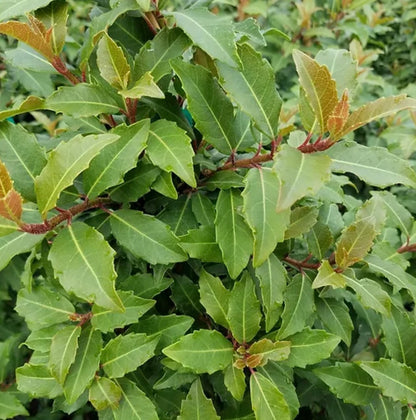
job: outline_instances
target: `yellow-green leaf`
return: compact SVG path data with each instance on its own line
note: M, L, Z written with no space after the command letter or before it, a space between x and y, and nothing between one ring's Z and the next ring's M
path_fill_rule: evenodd
M150 72L146 72L135 84L132 88L120 90L119 93L125 98L132 98L139 99L144 96L162 99L166 97L163 92L158 86L155 82L153 77Z

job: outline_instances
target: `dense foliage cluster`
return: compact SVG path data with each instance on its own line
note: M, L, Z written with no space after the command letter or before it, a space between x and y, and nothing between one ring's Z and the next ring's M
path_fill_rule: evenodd
M416 419L416 322L415 318L416 180L413 157L416 151L416 89L414 81L416 7L411 2L350 0L337 1L161 0L1 0L0 5L1 92L0 109L0 418L156 420L235 419Z

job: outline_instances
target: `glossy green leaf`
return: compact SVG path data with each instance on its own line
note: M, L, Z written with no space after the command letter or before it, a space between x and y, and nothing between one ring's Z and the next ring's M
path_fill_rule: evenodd
M264 338L260 340L255 342L249 347L249 351L250 355L254 355L261 356L261 366L265 365L269 360L276 361L280 361L287 360L291 351L291 341L274 341Z
M308 207L297 207L293 209L290 213L290 222L285 232L284 238L287 239L296 238L309 231L317 222L317 217L319 212L317 208L313 207Z
M248 224L252 230L254 238L253 257L253 266L257 267L263 264L276 247L277 243L282 242L285 238L285 232L289 222L290 213L289 210L277 213L276 208L279 198L279 179L276 173L272 170L268 168L264 168L258 169L254 168L249 170L245 180L245 188L242 194L244 201L244 214Z
M59 332L63 328L62 324L53 324L41 329L35 330L32 331L24 343L26 346L33 350L37 350L40 352L45 353L49 352L51 345L52 339L58 331Z
M284 144L275 160L274 168L278 175L280 180L280 194L277 206L277 211L282 211L288 208L298 200L307 195L316 194L325 182L329 180L330 174L331 159L324 155L305 154Z
M346 280L343 274L338 273L333 269L328 260L324 260L318 270L318 273L313 282L312 288L317 288L326 286L330 286L334 288L343 288L346 284Z
M164 120L160 120L151 124L149 134L147 150L148 155L153 164L168 172L173 172L189 185L195 188L196 184L192 160L194 153L191 144L191 139L186 135L185 131L177 127L175 123Z
M43 286L34 288L30 291L25 289L21 289L18 295L16 309L20 316L24 317L29 326L33 329L38 329L58 323L64 322L69 320L71 315L75 312L75 309L71 303L66 298L47 288Z
M221 83L237 104L240 106L241 110L248 114L258 129L264 133L270 139L276 138L278 131L278 122L282 101L276 89L274 73L269 63L265 60L248 44L243 44L238 46L238 51L242 66L241 71L223 60L216 63L221 77Z
M50 373L46 366L26 363L17 369L16 370L16 378L18 390L28 394L35 398L43 397L54 398L62 393L62 387Z
M102 351L101 356L101 365L108 376L112 378L123 377L127 372L131 372L144 363L153 356L158 341L158 337L150 337L145 334L138 334L133 333L123 336L121 335L109 341Z
M395 306L392 306L390 315L386 313L383 317L382 328L384 335L383 341L387 349L389 355L396 360L405 364L415 369L416 365L416 355L413 349L413 345L416 335L416 324L407 311L401 310Z
M51 341L50 353L48 366L51 373L57 380L61 384L63 384L68 373L69 369L73 362L74 362L78 346L78 339L81 333L81 327L77 326L67 326L56 333Z
M364 371L357 365L353 363L342 362L338 362L333 366L321 367L313 370L314 374L316 375L329 386L331 390L337 397L342 399L347 403L351 403L357 405L367 405L378 395L379 391L376 385L375 386L371 376Z
M52 28L51 37L51 41L52 49L55 55L59 55L64 47L67 31L68 7L65 1L60 0L53 2L46 7L36 11L35 17L44 23L43 24L48 28Z
M186 260L186 256L178 244L178 240L174 234L168 229L168 226L152 216L144 214L138 211L130 210L120 210L112 213L111 222L113 233L118 242L137 258L141 258L152 264L167 264L171 262L177 262Z
M130 89L124 89L119 91L119 94L125 98L129 98L140 99L143 97L157 98L161 99L165 98L164 92L161 90L155 82L150 72L146 72Z
M206 262L222 262L222 255L215 238L215 230L214 226L202 226L198 229L192 229L188 231L188 234L180 237L180 246L188 253L191 258L196 258Z
M178 197L178 193L173 182L172 177L172 173L163 171L161 171L151 186L152 190L156 191L161 194L169 198L176 200Z
M157 82L165 75L171 73L171 68L169 62L172 59L182 55L183 52L191 45L191 41L189 39L180 28L173 28L169 29L165 27L150 41L145 44L140 50L135 59L134 76L137 79L144 75L146 72L150 72L153 77L155 82Z
M94 407L99 411L109 407L113 408L117 408L122 395L122 391L120 387L115 383L109 379L104 377L97 377L94 381L89 390L89 400Z
M46 157L44 151L39 145L35 136L30 134L19 125L14 125L9 122L2 122L0 125L0 159L6 166L9 173L14 181L14 187L26 200L35 201L34 182L36 177L41 171L46 163Z
M283 301L283 295L286 288L287 274L283 266L277 257L272 253L267 260L260 266L255 269L255 274L259 282L261 294L261 302L263 310L265 314L265 324L266 332L270 331L279 319L281 312L281 308Z
M121 183L125 174L136 166L139 155L145 149L147 141L149 129L149 120L146 119L129 126L121 125L112 130L112 134L120 136L118 140L105 147L91 162L89 168L83 173L83 181L86 194L91 200L108 188Z
M354 174L368 184L382 188L399 183L412 187L416 187L416 173L411 167L408 162L394 155L384 148L376 147L367 147L354 142L344 141L338 143L329 149L327 153L332 158L332 171L341 173L350 172Z
M246 388L245 375L244 370L236 368L233 364L231 364L225 368L224 373L224 384L228 390L237 401L241 401L243 399Z
M307 328L306 329L287 338L287 340L291 342L289 358L286 363L290 366L304 368L308 365L318 363L323 360L328 358L339 343L340 342L340 338L323 330L318 330Z
M200 294L201 298L200 300L207 312L215 322L229 329L229 323L227 317L228 308L229 308L230 291L226 289L220 279L211 275L203 269L200 274L199 282Z
M21 402L10 392L6 392L2 391L4 392L0 392L0 419L5 420L19 416L28 416L29 414L28 412Z
M248 272L244 272L240 281L234 283L234 286L229 296L228 312L227 316L229 325L234 338L241 344L251 341L257 333L260 328L261 314L260 309L260 305L255 292L255 286L253 280Z
M233 67L238 66L238 59L231 22L221 18L211 13L205 8L198 8L198 7L170 13L174 16L177 25L190 37L194 44L198 46L214 59L216 59Z
M204 226L206 225L209 226L213 223L215 216L215 208L211 200L207 196L200 192L192 195L191 200L192 210L198 222L199 223Z
M201 66L196 66L178 59L171 62L171 66L181 80L183 88L187 94L188 106L194 120L196 127L203 135L207 142L211 144L222 153L230 153L236 146L236 129L234 121L234 110L231 102L208 70Z
M307 275L296 275L289 283L284 294L284 299L285 305L282 316L282 322L277 337L280 340L304 329L308 320L313 314L315 310L312 283Z
M107 33L103 33L102 37L98 43L97 54L97 64L101 75L109 84L118 89L126 89L130 78L130 67L125 56L123 51Z
M171 201L158 216L159 220L167 224L171 227L172 231L175 235L183 235L193 228L197 228L197 222L192 211L191 206L191 197L188 193L188 195L183 195L175 201Z
M140 320L138 324L133 328L134 332L141 333L145 333L148 335L156 335L159 339L156 348L156 352L160 352L160 350L172 344L180 338L187 332L194 322L194 319L185 315L180 315L172 314L170 315L152 315L144 320Z
M189 278L189 277L182 275L183 276L175 276L173 285L171 287L171 299L179 311L185 314L194 316L195 318L199 318L204 313L204 309L200 303L200 298L198 285Z
M330 229L327 225L319 221L311 228L311 230L307 233L306 237L308 248L312 255L316 257L318 260L322 260L333 243L334 239Z
M405 94L401 95L384 98L380 98L373 102L367 103L350 114L341 132L337 133L336 137L331 140L335 141L343 137L350 132L374 120L385 117L403 110L409 109L414 110L416 109L416 100L412 98L408 98Z
M289 406L282 393L273 382L258 372L256 372L250 376L250 386L251 404L257 420L261 420L267 418L275 420L290 420L291 418Z
M48 5L53 0L3 0L0 6L0 21L5 20L9 18L18 16L26 14L26 13Z
M117 291L125 310L124 312L109 310L111 309L104 308L96 304L93 305L92 310L93 316L91 320L93 327L105 333L113 330L117 328L121 328L130 324L136 323L140 317L154 306L155 301L150 299L144 299L135 295L131 292L127 291Z
M181 412L177 419L180 420L195 420L193 419L219 420L220 418L216 413L212 400L208 399L205 395L203 391L201 383L199 379L198 379L192 384L186 399L182 401Z
M233 347L231 343L220 332L213 330L197 330L192 333L183 337L175 343L163 349L163 353L172 359L180 363L184 366L197 373L212 373L219 370L222 370L232 363Z
M354 327L349 314L349 310L345 303L341 301L337 301L334 299L327 299L321 298L316 300L316 308L318 316L325 327L329 332L338 336L349 346L351 341L351 333Z
M402 404L394 401L390 398L384 396L380 393L377 397L373 399L369 405L362 407L366 415L373 420L383 419L389 420L393 420L402 416ZM410 420L408 417L406 420Z
M411 368L395 360L385 359L381 358L380 360L373 362L368 362L362 361L357 364L373 378L374 382L382 391L384 395L392 398L396 401L399 401L403 404L415 404L416 400L416 375Z
M61 87L46 99L44 107L56 112L77 117L85 117L98 115L102 113L119 113L120 109L120 105L104 88L92 84L80 83L76 85L68 87L67 86Z
M86 327L82 332L79 339L79 345L74 363L71 366L64 384L64 392L67 402L71 404L75 402L88 386L93 379L99 367L100 355L102 347L102 342L101 333L95 330L91 327Z
M370 308L382 314L387 315L390 313L391 299L389 295L378 283L373 280L365 278L357 280L352 270L347 270L343 275L347 285L354 290L361 304L366 308Z
M321 65L315 60L298 50L293 50L293 57L299 77L301 85L305 92L318 124L320 128L320 134L327 132L327 121L338 101L337 96L336 84L331 75L327 66Z
M114 267L114 258L115 252L104 239L102 235L93 228L85 224L77 222L62 230L56 238L50 250L49 257L57 277L65 290L89 302L94 302L101 307L113 310L124 311L124 307L115 289L115 283L116 273Z
M45 219L49 210L55 207L57 201L61 193L64 189L72 184L74 180L82 171L86 169L93 158L106 146L119 138L117 135L109 134L101 134L99 135L92 135L84 137L80 135L74 137L67 142L62 142L51 154L46 165L40 174L35 178L35 187L39 209Z
M246 266L252 251L253 237L250 229L240 214L238 210L243 204L243 200L237 190L231 190L221 190L218 199L216 206L216 217L215 221L216 237L217 242L222 252L224 263L226 265L230 275L234 280Z
M35 96L29 96L22 102L18 106L13 108L0 111L0 122L8 118L21 114L28 112L39 110L44 108L44 100Z

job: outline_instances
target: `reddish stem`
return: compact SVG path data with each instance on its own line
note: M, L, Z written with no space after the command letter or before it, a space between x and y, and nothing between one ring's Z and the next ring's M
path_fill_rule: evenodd
M403 244L400 248L397 249L397 253L414 252L416 252L416 244L412 244L406 243L407 244Z
M62 75L74 85L81 83L81 80L70 71L66 66L66 65L59 56L54 56L53 60L51 62L52 66Z
M332 142L330 138L327 138L323 140L321 138L317 138L319 139L314 143L307 144L305 142L298 146L298 150L299 150L303 153L312 153L326 150L336 143Z
M302 261L296 260L288 256L286 256L283 260L295 267L300 271L302 272L304 268L305 269L317 269L319 268L321 264L319 263L308 263L306 262L310 259L308 258Z

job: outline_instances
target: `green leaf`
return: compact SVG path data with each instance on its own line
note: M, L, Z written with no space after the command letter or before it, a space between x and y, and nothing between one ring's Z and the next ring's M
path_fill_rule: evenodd
M111 222L113 233L118 242L137 258L141 258L152 264L168 264L172 262L184 261L186 256L178 244L178 240L174 234L169 230L168 226L154 217L134 210L120 210L112 213Z
M394 402L391 398L383 396L384 395L380 394L367 406L362 407L367 416L373 420L394 420L402 417L402 405L398 402ZM406 420L410 420L408 417Z
M181 80L183 88L186 92L189 110L195 122L196 127L203 135L205 140L221 152L227 154L236 148L236 128L234 120L234 111L232 103L208 70L201 66L187 63L179 59L171 61L171 66Z
M320 128L320 134L324 134L327 130L327 121L338 101L337 94L336 84L331 75L327 66L321 65L315 60L298 50L293 50L293 57L299 77L301 85L305 92L306 96L313 111Z
M16 309L20 316L24 317L26 321L31 329L39 329L43 327L67 321L69 320L71 315L75 312L75 309L69 301L61 295L56 292L43 286L40 286L29 291L25 289L21 289L18 294L17 300Z
M44 23L43 24L48 28L52 28L51 37L51 41L52 49L55 55L59 55L64 47L67 32L68 6L65 1L59 0L61 1L55 1L48 5L48 6L36 11L35 17Z
M32 365L26 362L24 365L16 369L16 378L18 391L31 395L33 398L46 397L51 399L56 397L62 393L62 386L51 376L49 371L45 365Z
M379 275L381 275L388 279L393 286L394 292L396 292L404 288L409 290L411 294L414 299L416 298L416 286L413 277L409 274L404 271L400 266L393 262L383 259L376 255L372 254L366 256L365 261L368 265L370 271Z
M314 280L311 288L317 288L326 286L330 286L334 288L344 288L346 284L346 280L343 274L338 273L333 269L328 260L324 260L318 270L318 274Z
M117 408L122 395L122 391L120 387L108 378L102 377L97 377L94 381L89 390L89 400L96 410L100 411L108 407Z
M334 393L337 397L342 399L347 403L351 403L357 405L368 405L375 398L376 398L379 392L378 388L374 384L371 376L354 363L338 362L333 366L321 367L313 370L314 374L317 376L329 386L332 393Z
M282 323L276 338L280 339L285 338L304 329L307 322L314 312L314 300L312 284L308 276L304 275L296 275L289 283L284 294L284 299L285 305L282 316Z
M399 401L403 404L416 404L416 375L411 368L395 360L383 359L382 357L379 361L373 362L358 362L359 366L369 374L373 378L374 382L382 391L385 396L393 398L394 401Z
M219 370L222 370L232 363L233 353L233 347L230 341L217 331L197 330L192 333L183 337L177 342L163 349L163 353L172 359L180 363L185 367L190 369L196 373L207 373L211 374Z
M18 231L20 232L14 232L6 236L0 237L0 270L4 269L15 256L32 250L35 246L43 240L44 235L34 235L27 233Z
M161 90L155 82L150 72L146 72L131 88L118 91L124 98L128 98L141 99L142 97L146 97L157 98L161 99L165 98L164 92Z
M172 178L172 174L168 172L161 171L151 186L152 190L156 191L161 194L167 197L175 200L178 199L178 193L173 182Z
M20 16L26 14L26 13L48 5L53 0L2 0L0 7L0 21L8 19L12 17Z
M139 155L145 149L147 141L149 129L149 120L146 119L129 126L121 125L112 130L112 134L119 136L119 139L105 147L91 162L89 168L83 173L83 183L86 194L91 200L108 188L121 183L125 174L136 166Z
M24 343L28 347L33 350L38 350L39 352L46 353L50 351L51 344L52 340L56 333L62 329L62 324L55 324L44 328L32 331Z
M201 383L199 379L198 379L192 384L186 399L182 401L181 410L180 414L177 419L180 420L192 420L197 419L216 420L220 418L216 413L212 400L207 398L204 393L202 387Z
M328 299L320 298L316 300L316 308L318 316L325 327L328 331L338 336L349 346L351 342L351 333L354 328L352 321L349 314L349 309L343 301L337 301L334 299Z
M132 382L126 378L122 378L114 381L122 390L122 396L118 408L113 409L109 418L117 420L131 419L144 420L159 420L154 406L150 399Z
M173 314L169 315L153 315L143 320L140 320L138 324L133 328L134 332L141 333L145 333L148 335L154 335L160 338L156 347L156 353L160 352L165 347L169 346L183 336L187 332L194 322L194 318L184 315L180 315Z
M78 339L81 333L81 326L67 326L56 333L51 341L50 353L48 366L51 373L57 380L61 384L63 384L68 373L69 369L73 362L74 362L78 346Z
M385 98L380 98L375 101L365 104L350 114L345 124L340 132L331 140L335 141L343 137L350 132L374 120L388 116L407 109L416 110L416 99L409 98L404 94Z
M279 152L275 160L274 168L278 175L280 180L280 194L277 206L277 211L282 211L288 208L303 196L316 194L325 182L329 181L330 173L331 159L324 155L305 154L284 144Z
M257 22L254 18L250 17L234 24L234 29L236 33L240 35L240 41L247 38L254 43L264 46L267 44Z
M260 266L255 269L255 274L258 279L260 287L262 308L265 314L265 324L266 332L270 331L274 326L280 317L283 300L283 294L286 288L287 274L283 266L277 257L272 253L267 260Z
M175 235L183 235L187 233L190 229L197 227L197 223L191 208L191 194L186 194L188 195L183 195L176 200L170 202L158 216L159 220L166 223L170 226L172 230Z
M349 93L353 92L357 84L356 80L358 71L357 65L357 61L353 59L351 52L343 49L330 49L321 50L316 54L315 59L318 63L327 67L333 79L335 80L338 97L340 98L347 88Z
M253 240L252 233L242 217L237 210L243 205L243 199L237 190L231 190L221 190L219 194L216 206L216 217L215 221L216 239L222 253L224 262L231 277L235 279L246 266L251 255Z
M233 336L240 344L247 343L253 339L259 330L261 318L260 305L255 292L255 286L253 280L248 272L244 272L240 281L234 283L234 286L230 294L229 301L227 318Z
M190 143L191 139L186 135L185 131L176 126L173 122L165 120L160 120L151 124L149 133L147 153L153 164L168 172L173 172L189 185L196 188L196 182L194 173L192 160L194 153Z
M0 419L5 420L13 418L16 416L28 416L29 414L28 412L22 404L11 392L7 392L3 391L4 392L0 392Z
M307 232L317 223L317 219L319 211L316 207L302 207L295 207L290 213L290 223L288 226L284 236L285 240L298 237Z
M384 335L383 341L387 349L389 355L396 360L416 369L416 355L413 349L413 344L416 337L416 326L415 321L411 318L406 310L401 310L395 306L392 306L390 315L385 314L382 319L382 328Z
M233 364L231 364L225 368L224 373L224 384L228 390L237 401L242 401L243 399L246 387L245 377L244 370L236 368Z
M107 33L104 32L98 44L97 53L97 64L101 75L109 84L118 89L126 89L130 78L130 67L122 49L117 45L115 41L110 38Z
M190 39L184 34L180 28L175 28L169 29L165 26L152 40L147 42L140 50L135 59L134 76L134 80L138 79L147 72L150 72L153 77L155 82L158 82L162 77L171 72L171 68L169 62L172 59L181 56L184 51L191 45Z
M245 113L249 115L256 126L262 132L270 139L276 138L278 131L278 122L282 101L276 89L274 71L268 62L248 44L243 44L238 46L238 51L242 64L242 69L238 70L228 63L222 60L216 63L221 77L221 83L234 100Z
M9 122L2 122L0 125L0 159L6 166L9 173L14 182L14 188L26 199L30 201L36 201L34 187L35 176L39 175L46 163L46 156L44 151L40 146L35 136L28 133L21 125L14 125Z
M346 279L347 285L353 289L362 305L366 308L370 308L382 314L387 315L390 313L391 299L389 295L380 285L380 284L373 280L365 278L357 280L352 270L347 270L343 275L344 279Z
M188 231L188 234L180 237L180 246L188 253L191 258L199 259L204 262L222 262L222 255L215 238L215 230L214 226L202 226L198 229L192 229Z
M203 269L200 274L199 283L200 300L207 312L215 322L229 329L229 323L227 318L228 306L229 308L230 291L226 289L220 279L211 275Z
M79 340L79 347L74 362L71 366L64 384L64 392L67 402L70 404L74 403L87 387L93 379L96 373L99 368L100 354L102 347L102 342L101 333L88 326L81 333Z
M212 226L215 216L215 208L210 199L205 195L201 192L192 195L191 200L192 210L197 220L201 225Z
M101 356L101 365L107 375L111 378L123 377L125 374L134 370L153 356L159 337L150 337L145 334L139 334L131 333L124 336L120 335L109 341L102 351Z
M154 306L155 301L150 299L144 299L135 295L131 292L127 291L117 291L125 310L124 312L110 310L94 304L92 308L93 318L92 316L91 323L94 328L99 330L105 333L113 330L117 328L121 328L130 324L136 323L140 317Z
M175 303L176 307L180 312L194 316L196 318L200 318L204 312L204 311L200 303L200 299L198 286L187 276L175 276L174 283L171 287L171 300Z
M102 307L113 310L124 311L124 307L115 289L115 283L116 273L114 267L114 260L115 252L104 239L102 235L93 228L83 223L77 222L60 232L54 241L49 254L49 258L60 283L67 291L88 302L94 302Z
M44 99L39 98L35 96L28 96L24 101L20 103L18 107L7 109L0 111L0 122L8 118L24 113L38 110L44 108Z
M342 173L351 172L368 184L382 188L399 183L408 186L416 188L416 174L408 162L394 155L384 148L378 147L367 147L354 142L344 141L336 144L327 151L332 160L332 171Z
M277 213L276 208L279 198L279 189L275 187L280 184L278 176L272 169L266 168L257 169L255 168L249 170L245 180L245 188L242 194L244 201L244 212L246 220L252 231L254 237L253 260L253 266L257 267L263 264L276 247L277 243L284 241L286 228L289 224L290 210Z
M269 419L278 420L290 420L291 418L289 406L282 393L273 382L258 372L251 374L250 385L251 404L257 420Z
M80 135L74 137L67 142L62 142L51 154L46 165L40 174L36 177L35 184L38 206L43 217L45 218L49 210L55 207L57 201L62 191L73 183L74 179L84 170L87 168L90 162L104 147L118 139L118 136L111 134L103 134L99 135L91 135L84 137Z
M211 13L205 8L199 8L197 7L176 12L171 12L175 19L176 25L182 29L192 40L194 44L198 46L214 59L227 64L233 67L237 67L238 59L231 22L229 20L222 19Z
M329 333L324 330L320 330L305 328L304 330L287 338L291 342L289 358L286 363L290 366L304 368L308 365L318 363L323 360L328 358L339 343L341 339L337 336Z
M289 355L291 351L291 345L290 341L278 341L274 342L268 339L264 338L260 340L255 342L249 347L249 351L250 355L254 355L261 356L261 366L265 365L269 360L276 361L282 361L288 359Z
M98 115L104 113L117 114L120 110L120 104L116 102L113 96L107 93L105 89L99 86L84 83L80 83L74 86L68 86L60 87L50 96L45 101L45 108L60 113L77 117L85 117Z
M237 188L244 187L243 177L234 172L230 171L220 171L211 176L205 183L205 187L210 191L217 189L224 189Z
M325 257L325 255L334 242L334 239L331 232L330 228L325 224L319 221L311 228L311 230L307 233L306 238L307 242L310 253L318 259L321 260Z

